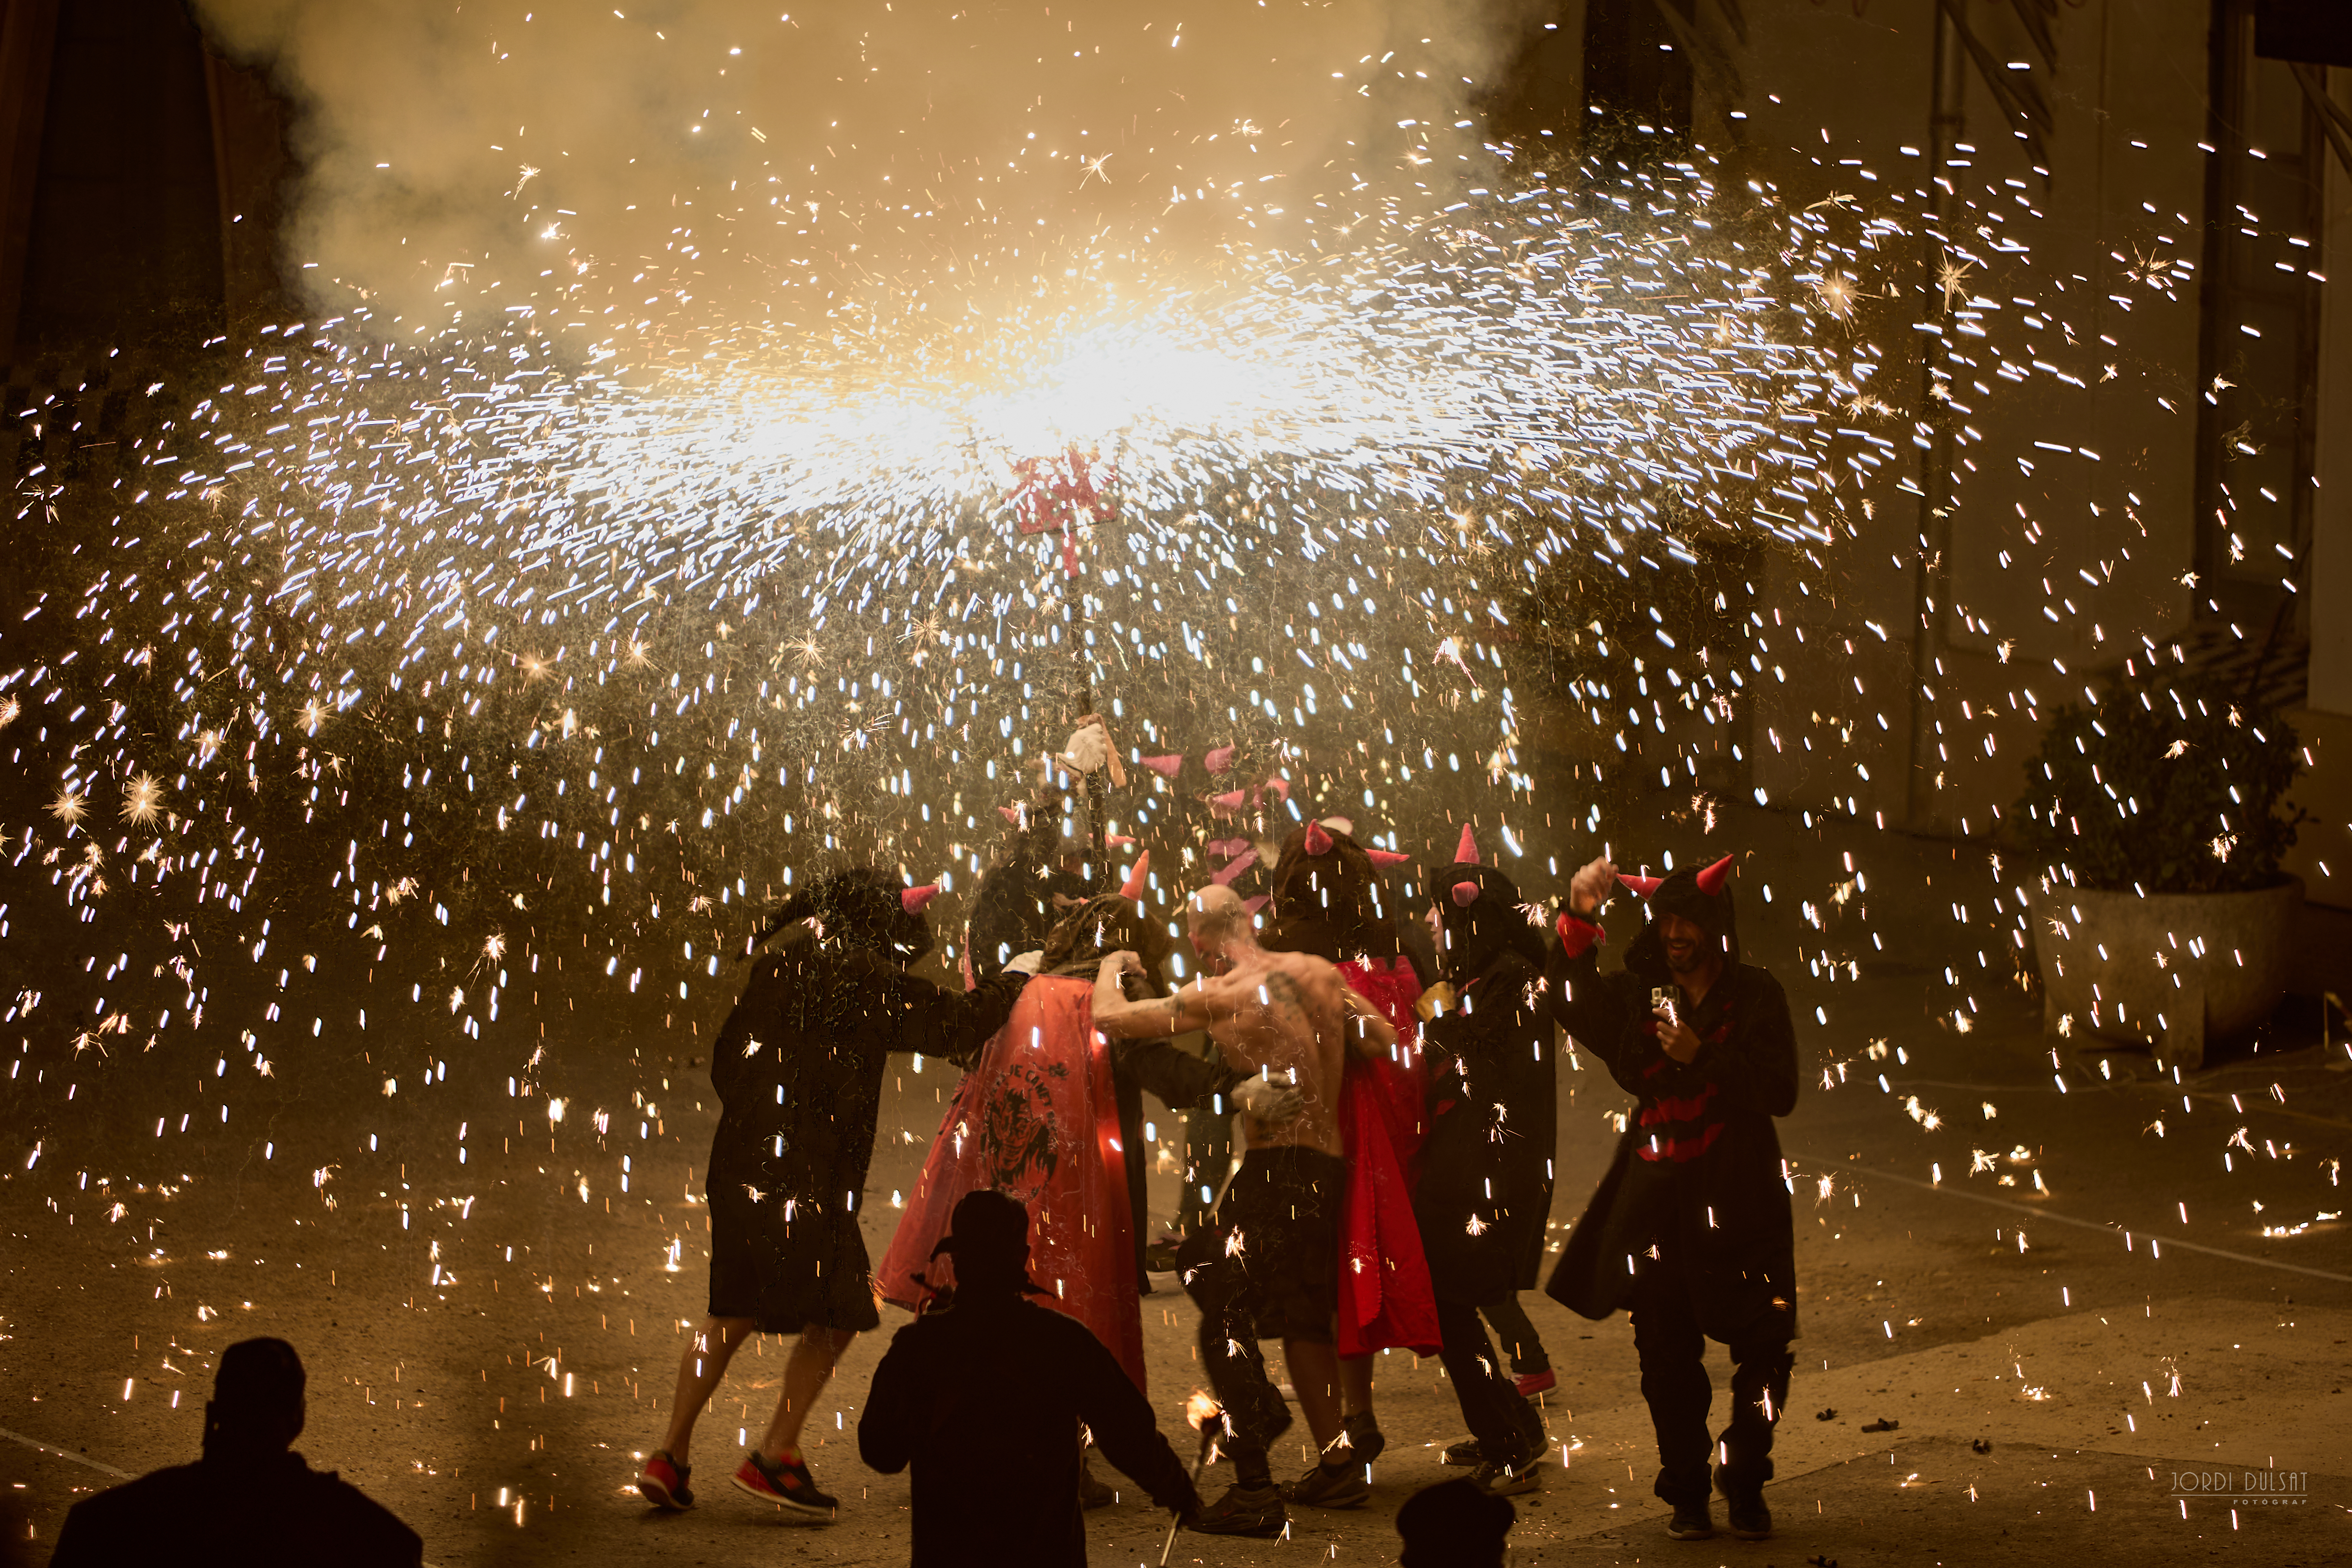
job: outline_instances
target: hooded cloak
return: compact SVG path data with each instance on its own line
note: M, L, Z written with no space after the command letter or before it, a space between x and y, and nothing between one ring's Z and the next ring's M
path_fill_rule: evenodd
M1157 975L1169 946L1162 925L1150 920L1135 899L1111 892L1068 910L1043 941L1048 973L1031 984L956 1090L882 1264L880 1279L884 1299L913 1310L952 1278L932 1253L958 1203L971 1192L993 1187L1022 1203L1031 1215L1032 1273L1054 1292L1049 1305L1084 1322L1143 1387L1139 1293L1147 1282L1140 1258L1145 1173L1139 1127L1142 1088L1181 1106L1231 1090L1237 1075L1160 1040L1108 1041L1092 1027L1093 986L1102 956L1121 949L1139 952L1147 965L1150 990L1165 994Z
M1623 969L1604 976L1598 968L1599 927L1569 913L1559 919L1562 945L1547 966L1552 1013L1579 1044L1598 1057L1638 1103L1605 1176L1574 1230L1546 1291L1583 1316L1598 1320L1628 1304L1652 1245L1678 1253L1699 1323L1710 1337L1727 1342L1773 1336L1794 1338L1797 1327L1791 1204L1773 1119L1792 1110L1799 1088L1793 1029L1783 989L1765 970L1742 962L1727 868L1680 869L1648 895L1649 921L1629 948ZM1665 955L1663 920L1668 914L1688 919L1721 943L1725 969L1698 1006L1678 999L1677 1010L1703 1042L1690 1064L1676 1063L1658 1044L1649 994L1675 984ZM1719 882L1710 893L1701 877Z
M1437 962L1457 995L1454 1007L1424 1025L1422 1037L1428 1054L1430 1128L1414 1203L1426 1256L1442 1298L1475 1304L1493 1301L1536 1284L1551 1202L1557 1133L1557 1064L1550 1021L1542 999L1544 945L1540 932L1529 923L1515 883L1497 868L1458 860L1428 873L1444 931Z
M956 994L906 972L932 945L928 920L908 906L902 881L866 868L824 876L773 913L754 942L786 932L781 950L758 961L712 1047L711 1075L722 1105L705 1185L714 1218L714 1277L739 1260L760 1281L758 1318L769 1331L795 1331L810 1322L858 1331L878 1325L858 1216L874 1145L882 1080L890 1051L919 1052L966 1065L1006 1017L1028 977L1016 972L998 975L973 992ZM719 1229L751 1253L741 1260L716 1257Z

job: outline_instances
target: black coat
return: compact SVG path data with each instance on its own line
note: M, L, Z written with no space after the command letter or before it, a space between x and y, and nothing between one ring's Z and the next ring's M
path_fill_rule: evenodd
M851 1194L862 1192L873 1152L882 1082L889 1052L919 1052L966 1067L1004 1021L1027 978L1018 972L1003 973L969 993L951 992L915 975L885 952L822 944L803 932L759 963L713 1045L711 1074L723 1106L707 1174L707 1187L747 1186L795 1200L788 1246L828 1258L866 1257Z
M257 1461L225 1458L164 1468L83 1500L69 1510L51 1560L58 1568L114 1568L118 1564L172 1564L178 1568L411 1568L421 1563L422 1542L399 1519L332 1472L310 1471L299 1453L284 1452Z
M1595 1054L1638 1104L1608 1172L1573 1230L1546 1292L1588 1319L1601 1319L1630 1303L1635 1275L1654 1244L1678 1256L1700 1326L1718 1342L1795 1336L1797 1324L1791 1202L1773 1120L1793 1110L1799 1085L1794 1034L1785 994L1769 972L1738 962L1736 929L1726 930L1727 966L1700 1005L1683 1014L1704 1044L1691 1063L1678 1064L1664 1052L1652 1029L1650 991L1674 984L1654 925L1633 942L1624 969L1603 976L1593 948L1572 959L1556 950L1547 969L1552 1011L1578 1045Z
M1422 1035L1430 1071L1428 1131L1413 1206L1434 1289L1445 1300L1483 1305L1536 1285L1552 1195L1557 1130L1557 1064L1551 1021L1538 994L1539 972L1521 945L1496 945L1478 970L1459 981L1455 1008L1423 1025Z
M1185 1468L1158 1429L1150 1405L1111 1352L1078 1321L1008 1293L967 1299L924 1315L898 1331L874 1375L856 1436L864 1463L887 1475L912 1466L912 1568L948 1564L1034 1564L1040 1568L1082 1568L1087 1557L1079 1494L1081 1423L1110 1462L1137 1480L1161 1508L1177 1509L1197 1500Z

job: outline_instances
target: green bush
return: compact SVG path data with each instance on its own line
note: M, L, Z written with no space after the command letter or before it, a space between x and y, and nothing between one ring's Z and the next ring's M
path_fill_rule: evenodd
M2058 711L2028 773L2030 787L2018 803L2012 826L2024 848L2046 868L2084 889L2163 893L2223 892L2254 889L2275 879L2281 857L2294 843L2303 813L2284 814L2280 805L2301 765L2296 735L2275 712L2253 706L2231 683L2204 677L2163 689L2120 688L2092 707L2069 706Z

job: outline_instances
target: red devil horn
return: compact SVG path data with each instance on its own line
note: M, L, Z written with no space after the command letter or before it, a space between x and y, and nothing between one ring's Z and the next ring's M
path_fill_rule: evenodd
M1325 831L1319 823L1311 821L1305 826L1304 847L1307 854L1312 857L1322 857L1330 853L1334 841L1328 833Z
M1231 767L1235 749L1232 744L1213 749L1205 754L1204 761L1207 770L1213 774L1223 773Z
M1263 788L1279 795L1286 801L1289 798L1290 787L1289 781L1276 777L1270 777L1265 781Z
M1653 896L1663 883L1663 879L1645 876L1631 876L1620 873L1617 879L1624 887L1644 900Z
M1147 848L1140 856L1122 884L1120 890L1121 896L1140 904L1145 894L1150 861L1150 852Z
M931 884L919 887L903 889L900 895L901 909L908 915L921 914L928 903L940 891L939 885Z
M1697 871L1695 878L1699 892L1711 897L1717 895L1722 889L1730 871L1733 857L1727 854L1711 865Z
M1184 759L1180 754L1138 758L1139 764L1169 779L1174 779L1181 770Z
M1270 900L1270 895L1262 894L1244 900L1244 904L1254 916L1262 911Z
M1404 853L1376 848L1370 848L1365 852L1376 867L1389 867L1409 863L1412 857Z
M1247 797L1247 791L1238 789L1211 797L1212 805L1228 814L1239 811Z
M1475 901L1481 893L1477 882L1465 880L1453 885L1449 891L1452 900L1457 907L1465 908Z
M1480 853L1471 826L1465 823L1456 850L1455 863L1474 865L1480 863Z

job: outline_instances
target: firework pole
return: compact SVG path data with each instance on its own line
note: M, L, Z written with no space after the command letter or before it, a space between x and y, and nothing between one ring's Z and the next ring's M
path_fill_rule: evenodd
M1064 623L1075 666L1076 724L1102 723L1096 704L1091 656L1085 639L1090 618L1081 583L1077 531L1082 522L1107 522L1116 512L1105 490L1097 488L1095 458L1072 446L1058 458L1024 460L1014 466L1018 481L1013 494L1020 531L1025 535L1051 531L1059 535L1063 567L1061 591ZM1115 753L1107 743L1104 768L1083 772L1087 802L1094 887L1097 892L1110 884L1107 838L1107 776L1121 773ZM1112 469L1102 465L1107 479Z

